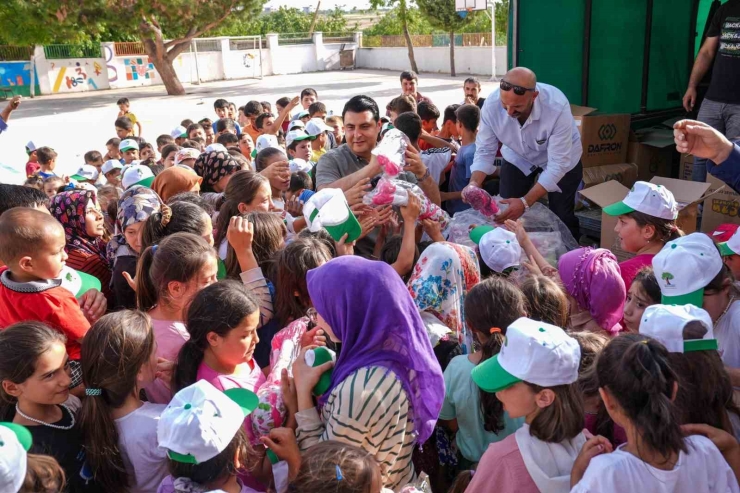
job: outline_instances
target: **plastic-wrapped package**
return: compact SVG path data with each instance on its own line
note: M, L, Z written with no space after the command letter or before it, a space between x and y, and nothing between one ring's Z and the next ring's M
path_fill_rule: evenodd
M365 205L379 206L391 204L399 207L408 205L408 191L405 189L397 186L394 182L399 181L382 178L372 192L365 197L371 197L364 201Z
M405 162L405 152L409 144L408 137L402 132L396 129L392 129L385 133L381 142L372 150L372 154L376 156L378 162L383 169L384 173L390 177L395 177L401 172Z
M470 204L472 208L487 216L491 217L495 215L499 212L499 207L494 198L485 190L474 185L467 185L462 191L462 198L466 203Z
M570 232L563 222L547 207L539 203L534 203L521 219L525 229L538 250L553 266L557 266L557 260L568 251L578 248L578 245ZM476 246L469 237L470 231L475 227L483 225L500 226L494 222L493 218L485 215L474 209L469 209L455 214L450 223L448 231L448 241L475 248Z

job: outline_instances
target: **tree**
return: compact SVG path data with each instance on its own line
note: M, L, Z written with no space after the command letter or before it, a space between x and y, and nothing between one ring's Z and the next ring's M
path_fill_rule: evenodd
M670 280L674 279L674 277L671 273L667 272L664 272L662 275L662 279L666 281L666 285L671 287Z
M408 27L408 20L407 16L408 10L407 0L370 0L371 8L376 9L383 7L391 7L397 4L399 11L399 17L402 23L403 35L405 36L409 60L411 68L414 72L418 72L418 68L414 56L413 46Z
M450 72L452 77L456 76L454 51L455 43L455 31L461 29L472 20L473 16L478 15L478 11L468 14L463 18L455 11L455 3L451 1L427 0L415 0L422 13L434 27L441 29L448 33L450 38Z
M362 31L365 36L392 35L403 35L403 23L400 18L398 5L386 13L381 18L378 12L379 21ZM434 29L425 17L421 13L417 7L411 7L406 12L407 26L410 34L430 34Z

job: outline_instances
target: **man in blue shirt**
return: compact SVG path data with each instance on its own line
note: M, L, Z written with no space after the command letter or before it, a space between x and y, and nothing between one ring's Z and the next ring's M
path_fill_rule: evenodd
M693 120L682 120L674 124L674 140L678 152L691 154L698 158L707 159L707 171L730 186L735 192L740 193L740 147L736 140L734 143L729 140L720 132L708 124Z
M11 112L19 107L22 97L19 95L13 97L0 114L0 134L8 128L7 121L9 120Z
M582 166L580 161L582 153L581 139L567 99L560 90L547 84L537 83L535 74L527 68L518 67L509 71L501 80L500 87L486 99L481 114L481 122L476 141L476 149L470 185L480 187L487 176L498 173L500 177L500 194L508 208L495 218L499 223L507 219L516 220L533 204L547 194L550 209L563 221L576 238L580 227L574 213L575 195L582 178ZM499 170L493 164L500 144L504 144L501 149L503 163Z

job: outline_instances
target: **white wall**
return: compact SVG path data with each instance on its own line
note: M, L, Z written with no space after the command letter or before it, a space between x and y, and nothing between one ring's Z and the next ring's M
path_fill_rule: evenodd
M223 53L223 66L225 79L236 79L260 76L260 49L254 50L229 51ZM272 75L272 70L270 64L270 55L269 50L263 48L262 53L262 65L263 75Z
M356 59L356 68L364 68L400 71L409 70L409 62L406 47L393 48L384 47L382 48L361 48L357 50ZM455 67L458 74L492 75L491 47L463 47L455 46ZM414 47L414 53L418 68L421 72L450 73L449 47ZM505 46L498 46L496 50L496 75L504 75L507 70L507 50Z
M106 89L110 89L105 60L100 58L53 59L47 60L42 46L36 46L34 54L36 70L38 77L39 88L42 94L72 93Z
M320 70L340 70L340 52L344 46L344 50L357 50L358 46L356 43L332 43L330 44L323 44L321 51L317 50L317 57L319 60Z
M314 72L319 70L317 62L316 51L314 44L302 44L300 45L288 45L270 48L270 53L272 72L275 75L293 74L307 72Z

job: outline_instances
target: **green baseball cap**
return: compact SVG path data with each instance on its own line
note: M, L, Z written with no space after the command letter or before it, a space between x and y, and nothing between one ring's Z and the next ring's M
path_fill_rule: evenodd
M98 278L83 272L75 270L65 265L60 276L62 282L61 286L65 288L73 294L77 298L81 297L86 292L91 289L101 290L101 283Z
M489 232L497 228L493 226L488 225L479 226L474 228L470 231L469 237L476 245L480 244L482 237Z

